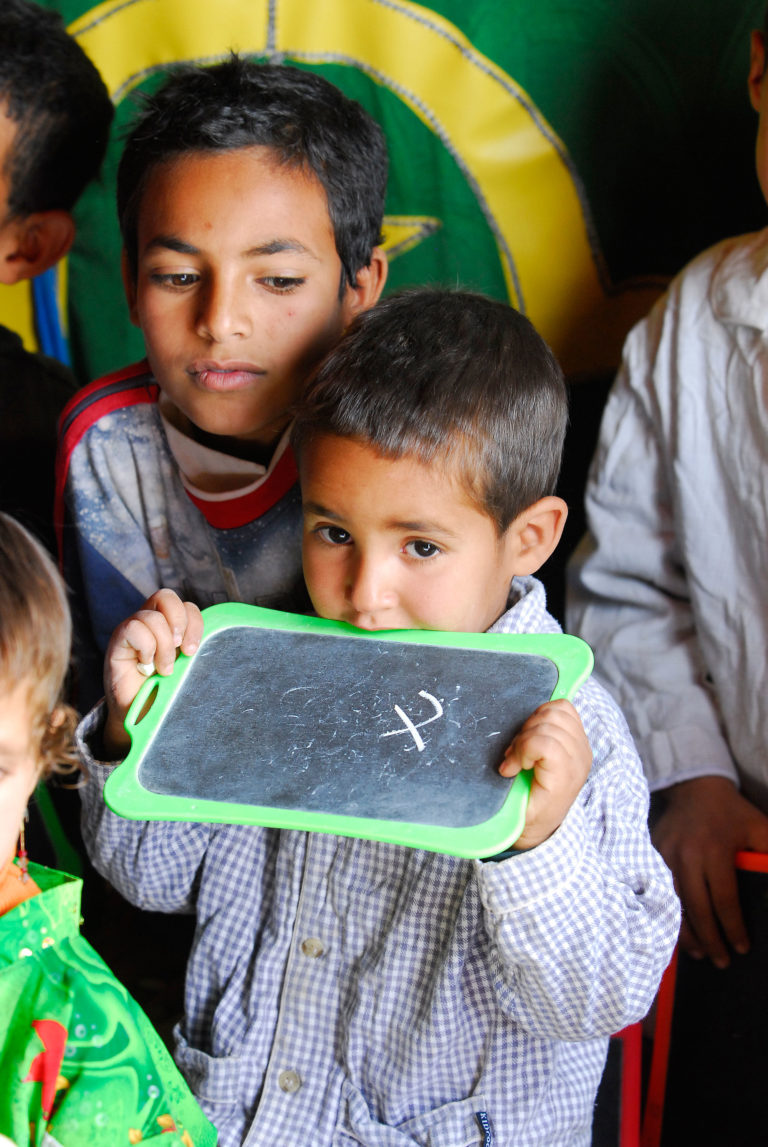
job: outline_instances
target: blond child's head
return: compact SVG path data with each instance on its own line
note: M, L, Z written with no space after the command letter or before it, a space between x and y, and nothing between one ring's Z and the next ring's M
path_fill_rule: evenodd
M23 749L32 789L39 779L55 772L70 772L76 763L72 743L75 715L71 708L62 702L62 691L70 660L71 622L65 587L47 552L20 524L5 514L0 514L0 753L3 757L1 786L7 779L13 760L11 749ZM20 737L19 743L9 744L7 738L11 730ZM0 800L4 822L6 805Z

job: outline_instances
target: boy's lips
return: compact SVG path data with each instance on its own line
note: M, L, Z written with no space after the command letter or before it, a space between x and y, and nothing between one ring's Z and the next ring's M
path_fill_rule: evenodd
M223 392L240 390L249 387L259 378L263 377L266 372L252 363L242 362L221 363L205 361L191 363L188 372L202 389L215 392Z

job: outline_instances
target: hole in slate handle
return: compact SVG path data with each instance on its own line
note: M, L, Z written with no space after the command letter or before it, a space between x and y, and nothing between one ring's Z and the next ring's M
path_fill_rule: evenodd
M155 701L159 688L159 683L155 682L145 697L140 710L133 720L133 725L138 726L141 721L145 718Z

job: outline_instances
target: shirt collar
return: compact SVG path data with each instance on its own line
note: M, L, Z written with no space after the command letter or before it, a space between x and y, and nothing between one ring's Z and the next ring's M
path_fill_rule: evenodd
M546 608L546 595L543 584L533 576L512 578L506 611L487 631L493 633L547 633L560 632L560 627Z

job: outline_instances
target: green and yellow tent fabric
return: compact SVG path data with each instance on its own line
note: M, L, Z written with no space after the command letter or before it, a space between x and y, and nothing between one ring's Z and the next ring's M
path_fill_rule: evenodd
M102 182L87 190L77 209L77 244L59 274L58 300L65 316L74 367L83 382L142 355L141 337L128 323L119 277L119 237L114 212L114 179L122 136L134 110L133 93L153 88L176 61L214 62L234 50L319 71L365 105L384 127L392 158L385 233L391 261L389 289L425 282L459 285L509 300L528 314L557 352L570 377L603 373L614 368L626 330L647 309L668 277L699 249L723 235L764 225L765 211L752 170L754 116L746 96L749 29L762 20L763 0L553 0L438 0L429 7L404 0L78 0L41 0L58 11L101 71L118 108ZM34 346L28 286L0 290L0 321L19 329Z

